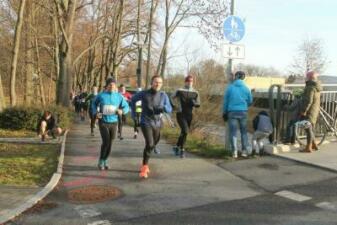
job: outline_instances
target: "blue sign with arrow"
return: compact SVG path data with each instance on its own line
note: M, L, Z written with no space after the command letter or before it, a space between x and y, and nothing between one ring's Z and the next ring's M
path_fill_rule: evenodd
M224 35L227 40L231 42L237 42L241 40L244 36L245 32L245 26L243 22L239 17L235 16L228 16L224 22Z

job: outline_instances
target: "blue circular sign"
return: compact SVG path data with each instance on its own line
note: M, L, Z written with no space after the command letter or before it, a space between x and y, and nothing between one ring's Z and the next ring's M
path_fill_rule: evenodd
M229 40L231 42L236 42L240 41L243 37L245 33L245 26L243 22L239 17L235 16L228 16L224 22L224 35L228 41Z

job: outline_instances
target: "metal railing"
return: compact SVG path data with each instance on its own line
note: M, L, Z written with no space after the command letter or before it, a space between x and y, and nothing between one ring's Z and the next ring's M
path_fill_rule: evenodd
M269 90L268 101L268 107L264 106L264 108L269 108L269 112L274 125L274 144L280 143L280 142L285 139L286 135L286 129L289 122L292 118L293 113L286 110L283 110L285 105L290 105L295 98L292 92L286 91L280 91L280 85L272 85ZM337 91L321 91L321 107L332 116L334 115L335 109L333 101L337 101ZM315 135L321 135L323 130L322 124L317 123L315 130ZM259 96L257 97L264 98L268 96L264 95L258 94L253 97ZM277 89L275 93L275 88Z

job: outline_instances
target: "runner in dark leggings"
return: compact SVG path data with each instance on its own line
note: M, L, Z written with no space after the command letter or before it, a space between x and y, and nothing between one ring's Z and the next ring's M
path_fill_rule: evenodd
M132 113L132 117L135 118L135 105L137 101L142 101L142 109L140 125L145 139L145 148L144 148L142 165L139 176L142 178L147 178L150 171L148 164L150 157L151 153L160 139L160 130L162 126L162 113L172 113L172 108L169 99L165 92L160 91L163 81L160 76L153 76L151 80L151 88L148 90L142 91L133 96L131 102Z
M112 143L116 136L118 117L118 115L124 114L128 113L129 109L129 105L121 94L117 92L115 78L108 78L106 81L106 87L104 91L98 95L96 99L94 108L97 109L99 106L99 113L96 114L99 119L99 129L101 134L102 140L101 151L99 159L98 166L100 170L108 169L107 160L111 151Z
M95 86L94 86L91 94L87 97L86 101L88 102L89 108L90 126L91 132L91 136L94 136L94 130L96 123L97 118L95 112L96 114L97 109L95 109L95 103L97 96L98 92L98 88Z
M186 157L185 156L185 152L184 147L191 124L193 116L192 112L194 107L200 107L200 100L199 95L197 91L193 89L193 77L189 74L185 79L185 84L184 88L179 89L173 94L172 98L178 100L177 107L177 121L181 129L181 132L176 145L173 149L176 155L182 158Z
M122 140L124 139L122 133L123 125L126 124L126 115L122 115L124 114L118 116L118 137L121 141ZM119 92L125 99L128 103L128 105L131 100L132 95L128 92L127 92L125 87L122 83L119 87Z

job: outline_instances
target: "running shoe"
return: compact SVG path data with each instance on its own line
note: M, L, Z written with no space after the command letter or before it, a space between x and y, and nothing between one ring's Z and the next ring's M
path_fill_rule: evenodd
M148 178L148 175L150 172L148 165L143 165L141 168L139 175L141 178Z
M183 150L182 148L180 151L180 158L185 158L186 157L185 152L184 148Z
M155 145L154 152L156 154L160 154L160 149L158 149Z
M175 146L174 145L173 149L172 149L175 155L175 156L179 156L179 150L180 152L179 147Z

